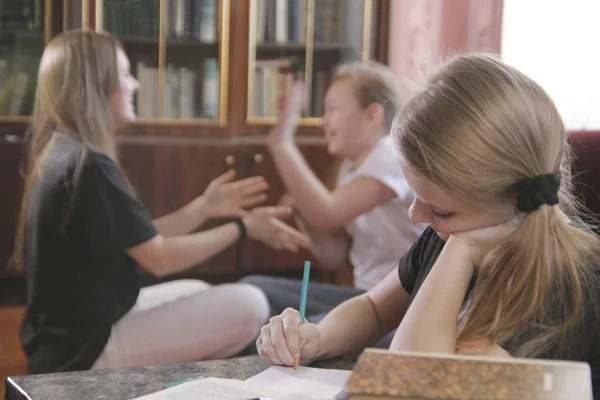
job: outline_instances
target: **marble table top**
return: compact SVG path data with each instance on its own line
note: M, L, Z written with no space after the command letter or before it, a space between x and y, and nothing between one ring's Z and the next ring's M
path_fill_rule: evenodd
M271 367L257 356L246 356L238 358L171 365L140 367L134 367L86 371L7 377L5 381L6 385L6 400L69 400L74 399L104 400L129 399L161 390L165 384L192 377L205 376L245 380ZM310 367L348 370L352 369L356 358L339 358L314 363Z

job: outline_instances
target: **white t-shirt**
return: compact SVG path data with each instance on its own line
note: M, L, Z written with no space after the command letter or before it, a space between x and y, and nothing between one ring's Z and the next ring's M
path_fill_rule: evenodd
M415 224L410 221L408 215L409 208L414 198L414 193L405 179L402 169L400 155L394 148L390 136L386 135L380 139L359 167L355 171L347 160L343 162L337 182L338 186L345 184L359 176L367 176L378 180L395 192L396 196L366 213L362 214L346 225L345 229L352 239L349 257L353 266L355 287L365 290L372 288L396 268L400 259L420 235L427 225L423 224Z

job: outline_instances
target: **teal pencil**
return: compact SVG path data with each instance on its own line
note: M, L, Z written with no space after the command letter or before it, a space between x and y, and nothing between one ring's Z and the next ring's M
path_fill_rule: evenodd
M172 387L188 382L199 380L204 378L204 376L201 376L197 377L189 378L178 381L165 384L164 389Z
M305 261L304 268L301 297L300 306L301 324L305 323L305 318L307 298L311 264L310 261ZM294 364L294 368L297 369L299 362L297 358Z

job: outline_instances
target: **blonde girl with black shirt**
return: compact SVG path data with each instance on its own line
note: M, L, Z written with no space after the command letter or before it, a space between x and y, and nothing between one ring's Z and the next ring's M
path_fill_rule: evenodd
M397 328L390 350L576 360L590 363L595 398L600 398L600 271L600 240L580 219L571 192L570 151L563 122L553 102L541 87L522 73L491 56L474 54L455 57L429 78L423 90L412 98L398 116L392 131L393 140L402 157L405 176L416 195L409 214L412 220L430 225L399 263L398 268L373 289L338 306L317 325L308 323L300 325L298 312L289 308L262 328L257 347L262 357L274 364L292 365L298 357L303 364L361 350Z
M242 209L263 201L266 184L261 177L229 183L233 175L228 173L214 180L204 194L172 214L153 220L147 209L133 195L119 167L113 131L134 119L133 97L139 83L130 73L130 64L119 42L111 35L87 31L72 31L61 34L48 43L41 58L29 150L25 193L15 251L15 264L26 271L28 305L21 331L21 341L28 360L30 374L98 368L174 363L232 356L247 346L268 316L268 304L264 294L250 285L238 284L211 286L201 281L181 280L138 289L136 264L158 277L180 272L217 254L246 235L275 247L293 249L307 245L306 237L275 218L290 215L287 208L258 208L248 212ZM237 222L192 234L208 217L239 216Z

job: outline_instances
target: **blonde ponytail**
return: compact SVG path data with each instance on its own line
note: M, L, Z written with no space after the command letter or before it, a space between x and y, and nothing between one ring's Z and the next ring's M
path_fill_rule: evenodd
M523 212L521 225L512 235L493 249L478 266L476 284L459 317L458 341L480 336L492 339L515 356L536 356L563 349L581 320L583 307L593 303L586 300L598 291L598 267L600 263L600 240L579 217L581 208L575 200L571 190L570 156L571 152L562 120L554 104L542 88L524 74L489 55L472 54L459 56L451 60L429 79L424 89L410 100L396 119L392 135L409 169L451 196L481 209L495 212L512 203ZM543 200L525 204L519 197L519 184L536 185L546 178L552 193L543 193ZM556 197L557 183L551 179L554 173L560 176L560 189Z
M458 340L467 340L478 336L492 339L516 356L533 357L544 354L551 348L559 349L579 322L587 289L595 285L596 277L594 263L598 261L598 239L593 235L572 224L558 207L543 206L538 210L526 215L517 231L504 243L498 246L486 258L478 270L477 283L465 310L464 318L461 322Z

